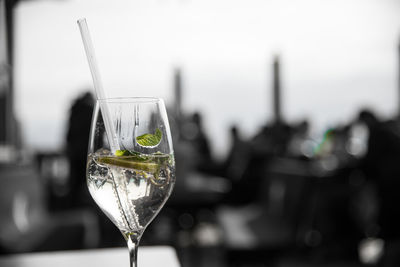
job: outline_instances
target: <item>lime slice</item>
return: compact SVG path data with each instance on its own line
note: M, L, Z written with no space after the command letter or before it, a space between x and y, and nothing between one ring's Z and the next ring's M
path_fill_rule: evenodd
M158 164L150 162L133 161L131 157L111 157L105 156L107 157L99 157L97 161L100 163L118 166L121 167L133 169L140 170L151 173L157 173L158 171Z
M141 154L138 152L126 150L116 150L115 155L119 157L125 156L126 159L133 161L147 161L149 160L149 156L145 155L146 154Z
M116 150L115 155L118 156L127 156L131 155L131 152L128 150Z

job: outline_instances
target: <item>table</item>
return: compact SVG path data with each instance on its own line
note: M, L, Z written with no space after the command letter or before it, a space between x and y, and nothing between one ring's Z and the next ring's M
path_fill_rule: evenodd
M96 249L90 250L68 251L46 252L35 253L17 254L9 256L4 256L0 257L0 267L23 267L27 266L32 267L86 267L90 266L103 267L129 267L129 256L127 248L108 248L106 249ZM139 247L138 264L139 267L152 267L156 266L171 267L179 267L180 265L175 251L172 247L164 246L158 246L154 247Z

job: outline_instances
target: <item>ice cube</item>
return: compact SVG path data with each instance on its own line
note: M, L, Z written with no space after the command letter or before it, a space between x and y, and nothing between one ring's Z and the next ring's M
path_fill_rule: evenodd
M96 164L94 161L90 162L88 169L89 177L89 178L95 185L98 188L102 187L106 182L107 180L109 170L108 169L106 166L103 166Z

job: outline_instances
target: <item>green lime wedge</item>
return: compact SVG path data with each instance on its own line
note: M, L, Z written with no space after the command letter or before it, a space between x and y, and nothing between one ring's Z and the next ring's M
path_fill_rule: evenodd
M100 163L118 166L121 167L133 169L140 170L151 173L157 173L158 171L158 164L150 162L145 162L135 161L133 160L129 157L111 157L105 156L107 157L100 157L96 160Z

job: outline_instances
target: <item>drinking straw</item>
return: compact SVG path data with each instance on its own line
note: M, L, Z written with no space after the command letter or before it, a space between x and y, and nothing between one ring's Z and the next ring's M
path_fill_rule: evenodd
M85 18L84 18L77 21L81 34L82 39L86 54L94 85L95 93L97 100L105 99L105 95L101 80L100 74L96 59L93 45L91 39L87 23ZM104 123L107 136L110 146L112 152L115 153L116 150L119 150L119 146L117 136L113 126L113 121L111 120L111 116L106 103L101 103L99 103Z

